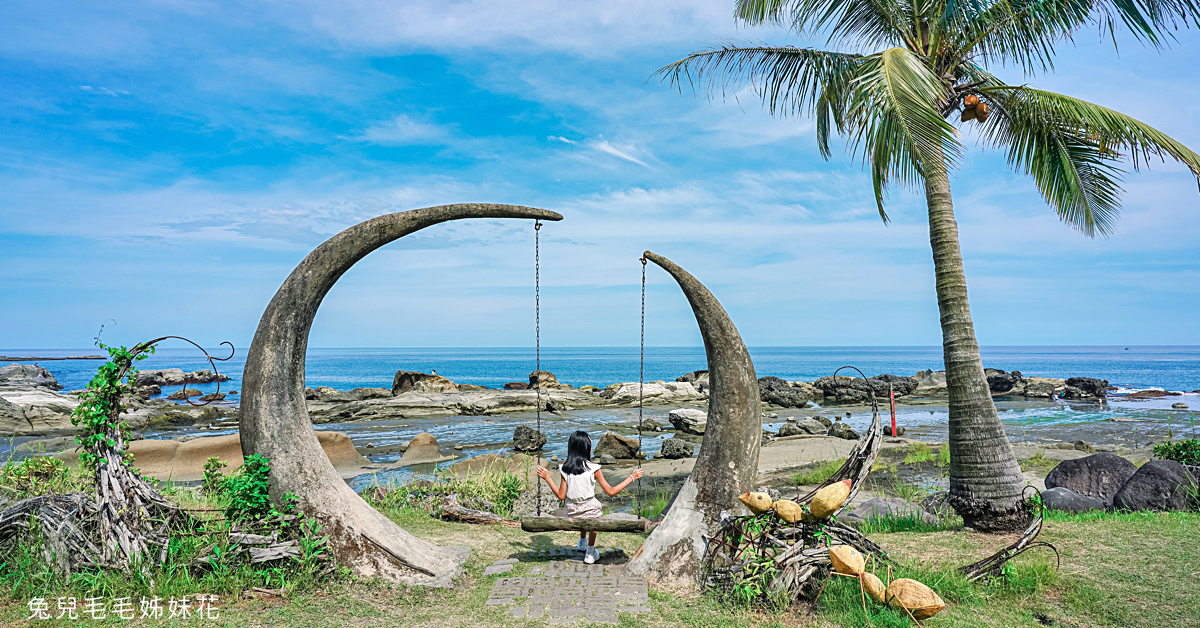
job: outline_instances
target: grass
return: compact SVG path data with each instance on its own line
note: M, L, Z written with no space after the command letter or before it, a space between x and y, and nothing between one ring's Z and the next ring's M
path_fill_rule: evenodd
M935 465L941 468L948 468L950 465L950 454L948 443L939 447L937 457L935 461Z
M905 456L903 460L903 464L911 464L924 462L934 460L934 455L927 444L922 442L912 444L908 447Z
M633 512L641 512L641 516L653 521L657 520L669 504L673 496L665 489L660 489L656 488L643 498L640 493L635 493L633 497L634 501ZM638 499L643 499L640 507L640 511L638 509Z
M1036 472L1042 475L1046 474L1058 465L1062 461L1046 458L1044 451L1039 450L1032 456L1026 459L1022 459L1018 461L1022 470L1026 472Z
M822 483L830 477L840 469L844 461L838 460L832 460L828 461L810 464L801 468L791 476L791 483L795 485L817 485Z

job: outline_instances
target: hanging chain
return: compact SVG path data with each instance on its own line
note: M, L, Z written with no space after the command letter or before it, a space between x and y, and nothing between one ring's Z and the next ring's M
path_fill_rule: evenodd
M642 432L643 418L645 343L645 312L646 290L646 259L643 255L640 259L642 266L641 302L639 377L638 426L638 440L639 446L638 469L642 468L642 457L643 453L642 446L643 437ZM639 476L638 485L637 516L641 517L641 509L644 493L642 486L642 480Z
M537 384L535 389L537 400L537 432L540 436L541 403L540 370L540 229L542 225L540 220L536 220L534 225L535 233L535 355L536 364L534 380ZM537 516L541 517L541 482L537 480L536 510ZM536 464L540 465L540 453L535 453Z

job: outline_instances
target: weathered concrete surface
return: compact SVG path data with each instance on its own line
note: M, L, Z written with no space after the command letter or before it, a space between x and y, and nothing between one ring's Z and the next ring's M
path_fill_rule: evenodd
M240 418L244 454L262 454L272 461L271 495L279 501L288 491L297 495L300 509L324 523L334 558L360 576L380 576L405 583L448 586L467 558L467 548L435 546L404 531L352 491L322 453L305 404L305 356L310 328L323 298L341 276L366 255L384 245L420 229L451 220L467 218L513 218L560 220L560 214L541 209L495 204L455 204L383 215L350 227L321 244L296 267L267 306L250 347L244 372Z
M690 475L668 509L662 522L651 534L629 563L629 572L674 585L693 585L699 572L704 550L702 535L712 536L724 518L739 508L732 482L752 487L757 479L761 429L759 388L751 359L736 328L716 298L697 279L669 260L646 250L645 258L661 267L675 278L691 305L704 341L711 384L708 420L700 451Z

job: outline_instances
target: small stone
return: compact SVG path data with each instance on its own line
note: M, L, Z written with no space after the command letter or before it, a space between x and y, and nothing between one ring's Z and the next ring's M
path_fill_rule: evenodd
M486 568L483 573L483 576L489 576L498 574L512 572L514 565L512 564L505 564L501 565L493 565Z
M617 461L616 458L609 454L605 454L599 457L599 463L603 465L611 465L616 464Z
M1180 402L1175 402L1177 403L1173 403L1171 407L1174 409L1188 409L1189 407L1186 403Z
M883 435L891 437L900 436L904 434L906 430L903 426L897 426L896 434L892 434L892 429L890 425L885 425L883 428Z
M1073 443L1073 449L1079 451L1083 451L1089 453L1095 453L1095 449L1091 444L1086 441L1078 440Z

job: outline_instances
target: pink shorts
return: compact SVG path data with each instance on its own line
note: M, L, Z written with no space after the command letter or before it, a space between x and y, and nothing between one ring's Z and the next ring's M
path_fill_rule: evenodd
M599 518L603 515L601 502L594 497L578 502L573 502L568 500L566 511L569 518Z

